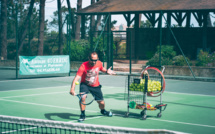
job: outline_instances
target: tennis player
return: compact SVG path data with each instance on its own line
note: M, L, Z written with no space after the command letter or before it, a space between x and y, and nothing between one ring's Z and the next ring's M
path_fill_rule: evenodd
M77 82L81 77L80 92L88 92L90 91L95 97L95 99L97 102L101 111L101 114L112 117L112 113L108 111L105 110L105 103L103 98L103 94L101 90L101 86L102 87L99 82L99 71L106 73L110 75L116 74L112 69L111 71L111 66L108 70L104 68L101 61L99 61L99 59L98 54L94 51L95 52L91 52L88 57L90 59L82 64L78 70L74 79L73 80L71 87L70 94L74 96L75 94L75 82ZM87 106L80 103L80 107L81 111L80 119L78 121L80 122L85 120L85 107Z

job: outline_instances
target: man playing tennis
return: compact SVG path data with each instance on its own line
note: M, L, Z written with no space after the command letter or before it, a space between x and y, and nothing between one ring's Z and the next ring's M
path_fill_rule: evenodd
M74 96L75 94L75 82L77 82L81 77L80 92L80 93L87 92L91 91L90 92L95 96L95 99L97 102L101 111L101 114L108 116L112 116L112 113L108 111L105 110L105 103L103 97L102 91L101 90L101 86L99 82L99 71L101 71L110 75L116 74L115 72L111 70L111 67L107 70L104 68L101 61L99 61L98 54L94 51L89 54L89 60L83 63L82 64L78 70L78 71L74 79L73 80L71 87L70 94ZM80 107L81 111L80 119L78 121L80 122L85 120L85 107L87 106L80 103Z

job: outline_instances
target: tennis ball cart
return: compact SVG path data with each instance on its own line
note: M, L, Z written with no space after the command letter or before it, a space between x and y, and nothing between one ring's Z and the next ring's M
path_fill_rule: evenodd
M142 120L146 120L147 116L147 111L152 111L157 110L160 112L156 115L159 119L162 115L162 111L164 111L166 109L167 105L162 103L162 95L165 89L165 79L163 73L165 69L165 67L163 66L156 66L158 67L152 66L148 66L142 71L140 76L132 74L129 74L126 80L128 82L126 82L127 102L128 102L127 109L128 107L127 112L125 116L128 117L129 117L129 109L136 109L143 110L140 112L141 118ZM158 105L152 106L147 100L148 97L159 97L160 99L160 101ZM158 69L162 69L161 71Z

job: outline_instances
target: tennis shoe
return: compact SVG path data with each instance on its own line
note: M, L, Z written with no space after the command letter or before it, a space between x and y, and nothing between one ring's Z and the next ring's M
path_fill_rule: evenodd
M112 115L113 115L111 111L105 111L100 113L104 114L103 115L107 116L112 117Z
M83 122L85 119L85 115L83 114L81 114L79 119L78 122Z

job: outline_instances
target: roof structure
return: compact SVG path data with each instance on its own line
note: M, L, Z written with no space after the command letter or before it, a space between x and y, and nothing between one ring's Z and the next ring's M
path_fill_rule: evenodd
M149 12L170 11L175 11L202 10L209 10L213 12L215 12L215 4L214 0L102 0L85 8L76 13L79 14L105 14L109 13L114 14L132 13L141 12Z

